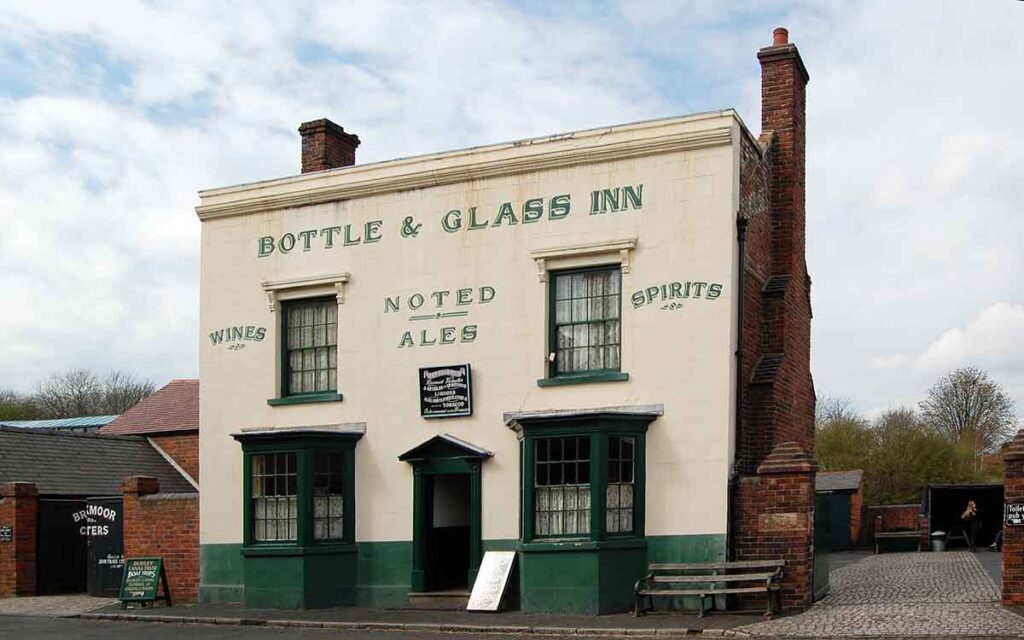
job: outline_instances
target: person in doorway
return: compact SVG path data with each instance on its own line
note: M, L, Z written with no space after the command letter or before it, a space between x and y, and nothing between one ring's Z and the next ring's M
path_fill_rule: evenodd
M965 509L961 515L961 520L963 521L965 537L966 537L969 551L976 552L975 543L978 531L980 527L980 521L977 506L974 500L969 500Z
M990 550L995 551L1002 551L1003 535L1003 531L1001 528L996 534L994 542L989 546Z

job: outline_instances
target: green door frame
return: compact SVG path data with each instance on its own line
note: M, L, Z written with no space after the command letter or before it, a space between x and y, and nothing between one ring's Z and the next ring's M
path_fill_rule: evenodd
M483 553L482 536L482 478L481 469L483 461L492 456L490 452L443 434L433 438L400 456L399 460L409 462L413 467L413 557L411 579L412 592L423 592L433 585L426 560L427 552L427 520L428 510L431 506L428 493L429 476L453 474L468 474L470 478L470 539L468 585L474 584Z

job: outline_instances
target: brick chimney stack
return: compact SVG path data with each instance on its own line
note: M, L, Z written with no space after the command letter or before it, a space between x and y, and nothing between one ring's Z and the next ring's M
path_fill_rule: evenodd
M346 133L342 127L327 119L320 119L301 124L298 130L301 136L301 173L307 173L355 165L355 151L361 141L355 134Z
M808 451L813 451L814 390L810 372L810 283L805 258L805 96L809 76L796 46L789 42L787 29L774 29L772 46L763 48L757 53L762 69L762 135L771 134L771 191L769 208L771 224L771 259L769 285L765 289L765 314L762 319L762 353L776 358L779 364L773 387L770 414L774 416L756 462L781 443L797 442Z

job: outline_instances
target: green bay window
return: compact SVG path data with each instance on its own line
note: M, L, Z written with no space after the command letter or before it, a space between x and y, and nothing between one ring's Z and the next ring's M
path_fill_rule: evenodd
M646 434L650 423L663 413L661 404L630 407L514 412L506 415L507 423L520 437L522 469L520 551L521 604L524 611L571 611L581 613L604 613L628 609L633 603L632 585L646 570L647 540L645 536Z
M590 268L551 272L549 278L549 353L548 377L537 382L542 386L571 383L622 380L629 379L621 370L622 342L621 321L621 267L615 266Z
M617 538L642 537L644 533L645 459L645 436L648 424L656 416L642 412L622 412L608 413L597 411L570 417L559 415L517 418L512 426L520 432L523 470L523 523L522 538L524 542L580 538L596 541Z
M243 547L246 605L287 608L352 604L354 597L356 545L355 540L355 447L365 428L360 424L244 431L232 436L242 444L243 462Z

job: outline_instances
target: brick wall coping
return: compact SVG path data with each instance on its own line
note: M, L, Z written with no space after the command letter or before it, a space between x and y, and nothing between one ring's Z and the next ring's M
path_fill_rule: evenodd
M922 507L921 503L910 503L906 504L882 505L870 505L866 508L871 509L889 509L904 508L908 508L912 507L920 509Z
M141 495L139 499L143 501L162 500L188 500L199 499L199 493L158 493L156 494Z

